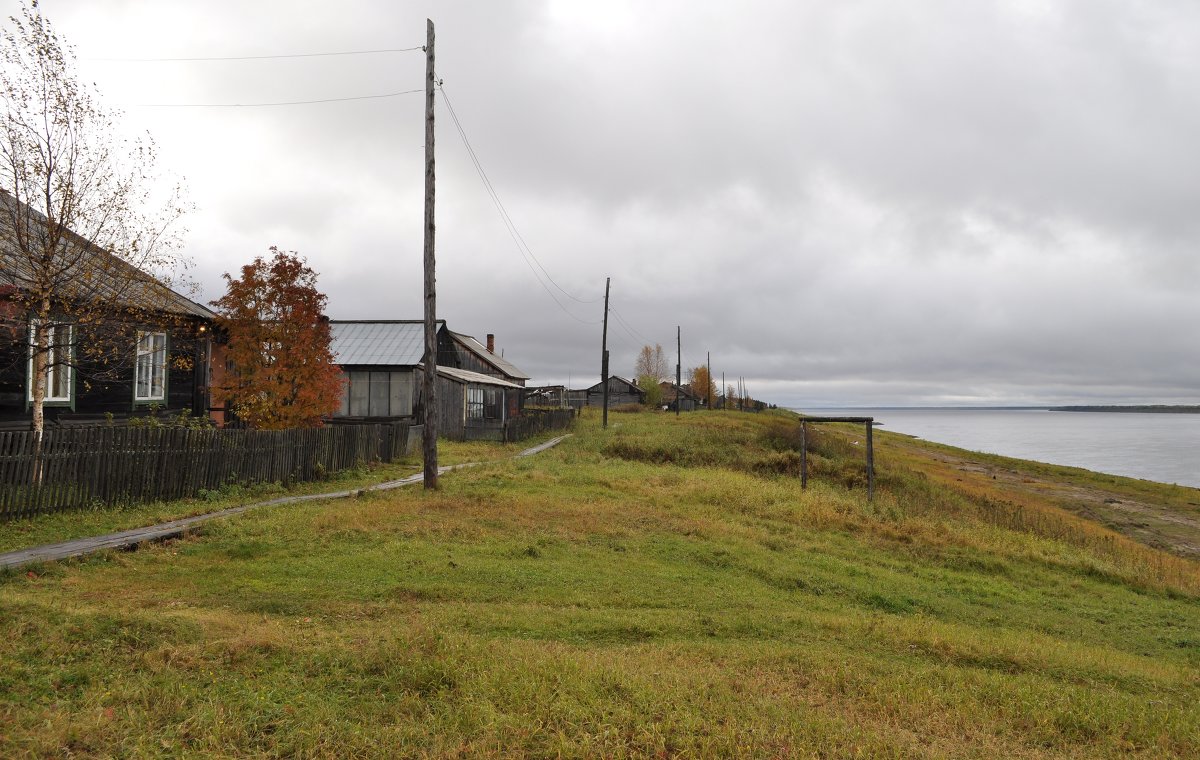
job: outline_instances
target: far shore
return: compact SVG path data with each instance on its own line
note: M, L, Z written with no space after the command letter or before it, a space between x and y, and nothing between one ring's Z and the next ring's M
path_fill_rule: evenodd
M1200 413L1200 405L1083 405L1081 406L1068 406L1048 407L1052 411L1083 412L1147 413L1192 414Z

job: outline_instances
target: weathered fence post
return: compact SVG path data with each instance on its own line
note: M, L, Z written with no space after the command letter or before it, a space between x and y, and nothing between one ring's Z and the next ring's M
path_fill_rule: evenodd
M804 490L807 485L807 424L802 419L801 424L801 486Z
M807 445L806 426L807 422L820 423L843 423L864 424L866 431L866 470L868 486L868 500L873 499L874 487L873 425L875 421L870 417L806 417L801 419L801 455L802 463L801 484L802 488L806 487L807 479Z
M868 482L868 501L872 500L874 491L874 474L873 441L873 420L865 422L866 434L866 446L867 450L866 455L867 465L866 463Z

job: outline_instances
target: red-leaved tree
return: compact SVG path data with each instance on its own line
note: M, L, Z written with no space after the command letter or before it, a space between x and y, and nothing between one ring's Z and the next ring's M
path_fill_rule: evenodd
M330 327L322 316L328 298L316 289L317 274L294 252L286 252L272 246L273 259L258 258L242 268L239 280L226 273L227 293L213 303L221 316L220 323L228 335L227 356L230 364L224 382L214 388L214 396L250 427L261 429L280 429L321 426L323 417L332 414L339 406L342 387L341 373L332 356Z

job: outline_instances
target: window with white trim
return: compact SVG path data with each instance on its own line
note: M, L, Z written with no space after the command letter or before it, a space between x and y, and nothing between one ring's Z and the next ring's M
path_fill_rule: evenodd
M44 402L70 402L73 370L71 365L73 329L70 324L52 324L45 328L47 378ZM28 377L28 400L33 401L34 377L34 356L37 349L37 330L41 327L37 321L31 323L29 336L30 342Z
M468 386L466 390L466 395L465 399L466 407L466 419L484 419L485 396L483 388L473 387Z
M165 401L166 379L166 334L161 332L138 332L135 380L135 401Z

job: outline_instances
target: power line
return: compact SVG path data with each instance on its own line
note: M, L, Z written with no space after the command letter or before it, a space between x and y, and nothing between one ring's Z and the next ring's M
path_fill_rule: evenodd
M635 343L640 341L639 337L626 325L622 321L618 319L616 322L617 326L621 328ZM613 312L615 316L615 313L610 307L610 312Z
M625 319L615 308L611 308L611 310L617 318L618 323L636 340L644 341L647 344L655 343L632 327Z
M602 298L585 299L574 295L560 286L541 263L526 242L505 208L473 148L455 112L443 86L439 85L447 104L448 109L467 150L487 191L492 198L501 216L523 256L527 254L527 261L532 261L550 283L564 295L577 302L584 304L598 303Z
M461 139L486 191L496 207L509 234L526 264L534 275L539 284L561 310L573 319L583 324L599 324L601 320L584 320L568 310L565 306L543 280L543 276L560 291L565 295L581 303L596 303L599 299L589 301L576 297L557 284L537 259L524 241L490 181L461 124L443 87L439 85L452 120Z
M380 49L309 53L266 55L190 57L173 57L121 58L117 57L107 58L92 58L87 60L110 62L183 62L285 59L340 56L410 52L424 49L422 45L408 48L396 49Z
M461 124L443 87L439 85L447 104L448 109L454 121L466 148L489 194L493 199L502 217L514 236L519 247L541 271L549 282L564 295L573 300L582 304L591 304L598 303L603 298L599 297L588 299L581 298L564 289L557 283L538 259L526 242L505 208L496 190L490 181Z
M247 103L144 103L132 104L126 107L184 108L234 108L267 107L318 104L329 103L389 98L416 93L423 93L424 89L415 89L398 92L370 95L295 101Z

